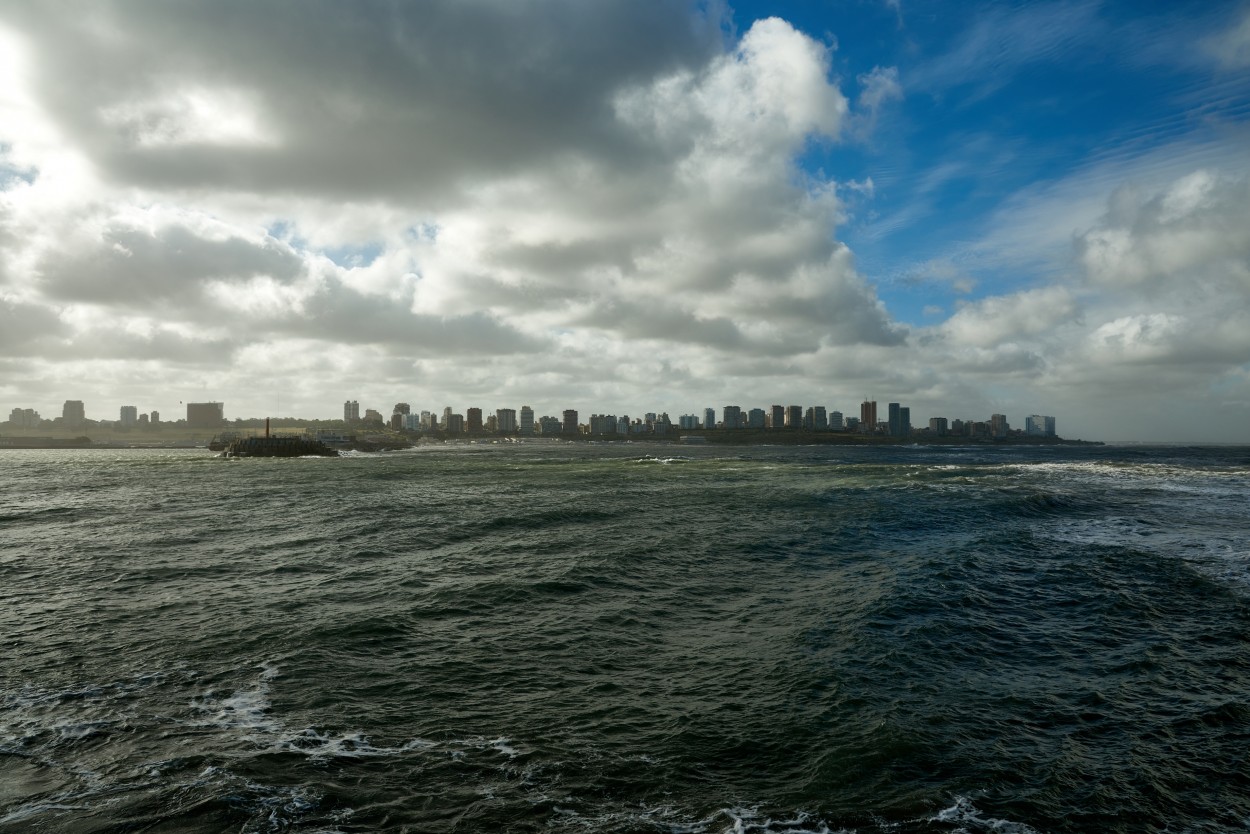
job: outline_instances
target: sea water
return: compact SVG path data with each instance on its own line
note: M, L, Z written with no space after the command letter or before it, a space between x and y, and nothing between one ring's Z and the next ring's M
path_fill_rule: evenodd
M0 830L19 832L1023 832L1234 832L1250 828L1250 449L1233 448L1065 447L689 447L622 443L447 446L334 459L220 460L203 451L3 451L0 467Z

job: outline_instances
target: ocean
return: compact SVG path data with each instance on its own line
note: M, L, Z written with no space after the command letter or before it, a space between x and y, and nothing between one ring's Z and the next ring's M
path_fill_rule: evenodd
M202 450L0 451L0 832L895 832L1244 832L1250 829L1250 448L1178 447L702 447L626 443L467 445L328 459L221 460Z

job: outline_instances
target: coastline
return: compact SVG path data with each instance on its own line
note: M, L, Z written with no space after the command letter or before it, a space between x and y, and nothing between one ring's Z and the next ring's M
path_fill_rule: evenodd
M666 435L565 435L524 437L485 434L448 437L440 433L359 440L345 444L330 444L339 449L373 452L414 447L431 443L458 443L529 442L540 440L575 443L660 443L676 445L803 446L816 445L887 446L979 446L992 447L1015 446L1104 446L1106 442L1054 437L973 438L958 436L935 437L913 436L906 437L872 436L838 432L724 430L706 431L686 431ZM0 450L79 449L117 450L130 449L207 449L207 441L196 439L173 439L163 442L118 442L114 439L96 442L87 437L64 438L0 437Z

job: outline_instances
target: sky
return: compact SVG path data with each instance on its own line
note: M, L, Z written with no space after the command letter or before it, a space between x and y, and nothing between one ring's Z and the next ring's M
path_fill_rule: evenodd
M608 0L162 0L0 0L0 419L16 406L59 417L64 399L83 399L89 419L116 419L122 404L176 418L187 401L224 401L227 418L273 415L338 418L347 399L388 415L397 401L428 411L533 407L537 413L686 414L724 406L819 405L856 415L861 399L908 404L916 426L935 416L982 420L1001 412L1018 428L1029 414L1055 415L1061 436L1106 440L1250 442L1250 2L951 2L947 0L811 0L793 3Z

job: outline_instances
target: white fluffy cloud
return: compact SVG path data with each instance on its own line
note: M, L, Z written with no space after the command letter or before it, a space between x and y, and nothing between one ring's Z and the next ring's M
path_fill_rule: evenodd
M1146 196L1131 187L1122 188L1111 198L1109 211L1098 225L1078 238L1078 259L1094 282L1108 285L1141 286L1156 290L1182 285L1218 285L1222 292L1250 293L1250 222L1250 179L1228 180L1201 169L1172 183L1164 192Z

